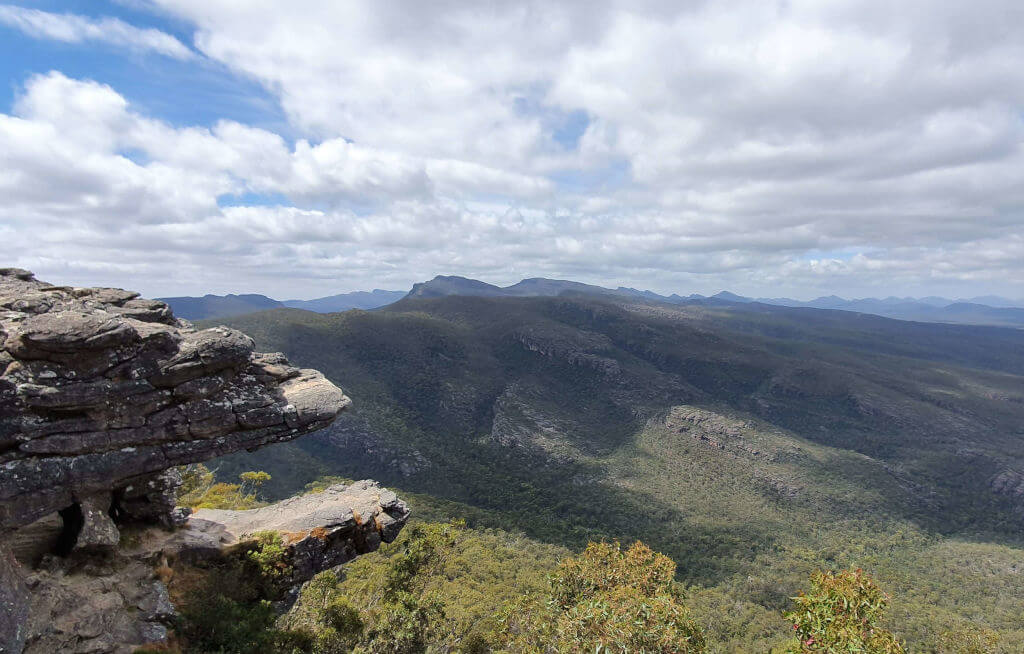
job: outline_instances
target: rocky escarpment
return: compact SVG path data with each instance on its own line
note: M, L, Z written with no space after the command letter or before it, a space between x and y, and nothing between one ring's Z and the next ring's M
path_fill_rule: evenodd
M221 454L293 438L329 424L350 401L317 371L293 369L281 355L255 354L252 339L227 327L199 331L173 317L166 305L117 289L55 287L38 281L25 271L0 271L0 438L0 529L17 527L100 494L98 502L114 505L114 513L129 517L132 512L158 513L165 508L161 492L168 484L153 483L152 476L176 465L205 460Z
M286 549L282 561L289 575L281 584L294 590L287 599L293 599L300 585L318 572L339 565L394 539L410 516L408 508L395 494L368 480L329 488L320 493L297 497L261 508L244 511L199 510L180 528L172 531L156 528L133 529L127 543L112 557L64 560L48 555L26 578L31 591L29 618L24 628L26 639L24 654L49 654L53 652L130 652L134 646L162 642L176 613L164 582L153 575L159 568L167 579L186 567L198 574L202 565L220 562L251 547L260 531L278 531Z
M275 531L282 535L291 584L296 585L311 579L317 572L343 564L361 554L376 550L382 542L393 542L410 515L408 506L391 491L380 487L376 482L365 480L348 485L335 485L321 492L293 497L265 507L246 510L202 509L191 516L185 529L179 530L171 540L168 553L193 555L207 551L219 551L239 547L253 541L260 531Z
M282 355L255 353L252 339L227 327L199 330L176 318L165 304L120 289L62 287L39 282L28 271L0 268L0 652L41 651L116 651L162 632L159 622L167 616L158 586L151 587L149 560L164 547L129 554L120 547L124 525L182 525L187 513L173 509L178 479L173 467L294 438L330 424L350 404L347 396L317 371L293 368ZM334 564L394 537L408 513L393 495L371 485L335 498L329 510L307 512L306 532L330 535L324 540L304 538L291 545L313 552L304 569ZM181 541L208 516L179 531ZM368 527L360 520L372 517L377 521Z

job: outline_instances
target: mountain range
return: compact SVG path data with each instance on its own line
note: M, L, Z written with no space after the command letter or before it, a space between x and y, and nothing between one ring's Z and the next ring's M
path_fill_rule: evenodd
M871 314L902 320L1011 326L1024 326L1024 300L1016 301L997 296L986 296L956 301L934 296L917 299L889 297L883 299L869 298L849 300L834 295L807 301L801 301L788 298L752 298L725 291L709 296L694 294L683 296L676 294L665 296L650 291L624 287L612 289L570 281L539 278L526 279L507 287L499 287L476 280L452 276L438 276L432 280L414 285L408 297L436 297L452 295L502 297L553 296L569 294L590 294L636 298L679 304L698 301L711 302L758 303L781 306L840 310Z
M386 306L405 297L426 298L454 295L482 297L545 297L579 294L636 298L678 304L697 302L759 303L780 306L838 310L872 314L896 319L925 322L1012 326L1024 326L1024 300L1017 301L993 295L956 300L932 296L920 298L903 297L869 298L848 300L834 295L803 301L787 298L752 298L725 291L709 296L694 294L683 296L677 294L661 295L648 290L620 287L613 289L572 281L541 278L528 278L507 287L501 287L478 280L456 276L438 276L429 281L415 284L409 292L380 290L352 292L310 300L291 300L279 301L259 294L159 298L171 306L177 316L191 320L222 318L275 308L296 308L321 313L329 313L354 309L370 310Z
M378 479L409 496L425 496L475 527L520 531L534 541L577 549L591 540L642 540L675 560L690 601L723 651L770 651L791 627L777 618L812 570L859 567L870 570L893 595L893 625L916 651L932 651L944 630L972 622L997 630L1007 644L1024 642L1019 573L1024 567L1024 331L1000 327L907 322L861 313L710 298L670 302L619 289L577 293L580 285L532 279L505 289L470 280L445 278L417 286L406 298L378 310L320 314L282 307L222 321L251 335L261 349L284 352L297 365L317 367L353 398L353 408L331 427L300 441L223 458L213 464L225 481L254 468L271 473L266 492L284 498L324 475Z
M308 300L287 300L281 301L259 294L250 294L206 295L199 297L186 296L157 298L169 305L177 316L189 320L199 320L221 318L277 308L295 308L321 313L329 313L357 309L372 309L392 303L405 296L407 292L375 289L371 291L356 291Z

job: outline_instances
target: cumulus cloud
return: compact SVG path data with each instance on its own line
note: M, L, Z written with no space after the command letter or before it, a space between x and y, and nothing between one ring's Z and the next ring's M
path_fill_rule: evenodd
M291 136L226 120L207 127L169 125L136 112L117 90L56 74L31 78L11 114L0 116L0 165L13 173L0 179L0 215L52 222L51 253L84 242L97 249L76 254L84 274L102 270L102 257L117 258L106 283L117 282L126 265L162 292L253 290L299 295L409 283L439 273L477 275L498 283L541 274L676 292L731 290L762 295L1018 292L1024 284L1024 45L1013 26L1024 23L1024 5L1006 0L886 3L880 0L679 2L605 0L485 4L450 0L434 3L233 2L228 0L155 0L152 4L195 27L194 46L203 56L261 84L282 103ZM68 274L31 246L20 258L23 265ZM155 259L169 263L151 277Z
M138 51L149 51L177 59L188 59L194 56L193 52L176 38L157 29L136 27L115 18L93 19L83 16L66 13L60 14L10 5L0 5L0 23L16 28L33 37L73 43L80 43L88 41L101 42Z

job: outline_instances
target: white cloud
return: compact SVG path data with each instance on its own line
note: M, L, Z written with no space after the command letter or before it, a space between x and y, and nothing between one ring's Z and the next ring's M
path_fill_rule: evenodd
M679 2L605 0L490 4L459 2L334 3L208 0L157 0L156 5L195 26L195 49L240 75L259 81L280 100L296 139L226 120L207 128L169 125L137 113L114 89L55 75L33 78L10 116L0 116L0 165L10 174L0 177L0 217L53 225L48 252L65 251L86 272L122 252L106 283L117 283L126 264L157 293L248 290L303 296L362 287L399 286L439 273L478 275L499 283L544 274L679 292L733 290L764 295L1002 292L1016 295L1024 280L1024 45L1013 26L1024 23L1024 5L1008 0L885 3L880 0ZM274 206L220 207L217 198L229 194L243 204L249 192L272 197ZM30 245L18 262L45 271L62 271ZM161 258L169 263L158 275L147 271ZM214 270L230 271L214 283L208 276Z
M194 56L193 52L173 36L154 28L138 28L115 18L94 19L69 13L59 14L10 5L0 5L0 23L16 28L33 37L73 43L80 43L88 41L101 42L138 51L150 51L177 59L188 59Z

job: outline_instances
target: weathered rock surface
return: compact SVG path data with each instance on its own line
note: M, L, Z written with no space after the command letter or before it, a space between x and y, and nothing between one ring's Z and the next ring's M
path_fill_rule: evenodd
M114 557L100 557L79 553L78 558L62 559L50 555L24 580L30 590L30 616L23 630L25 638L24 654L49 654L53 652L107 652L126 654L139 645L163 642L175 613L166 585L154 575L154 566L165 563L192 565L231 555L254 541L254 534L263 531L279 531L286 546L286 561L291 567L291 577L283 583L296 587L320 571L340 565L395 539L409 516L408 508L394 493L369 480L347 485L337 485L319 493L292 498L263 508L244 511L200 510L179 529L148 528L133 532L130 546L120 549Z
M381 487L374 481L364 480L348 485L335 485L322 492L293 497L265 507L247 510L226 510L202 509L193 514L183 528L176 531L160 546L164 554L173 557L204 557L252 543L260 531L275 531L281 534L285 546L287 563L291 566L291 584L299 584L312 578L316 573L345 563L364 553L376 550L382 542L393 542L410 516L409 507L391 491Z
M25 636L26 624L28 616L30 595L25 578L25 573L10 551L0 546L0 652L7 654L20 652Z
M764 459L770 461L790 460L800 456L799 451L791 447L781 445L773 439L771 430L765 432L765 426L758 426L746 420L739 419L689 405L679 405L671 408L664 420L664 424L667 429L683 434L688 434L695 440L706 446L718 449L740 457Z
M240 332L225 328L198 330L174 318L167 306L119 289L57 287L35 280L30 272L0 268L0 478L0 531L26 524L53 512L110 492L114 513L128 519L134 509L145 513L146 494L136 492L152 483L154 476L171 467L295 437L328 425L349 403L348 397L316 371L292 368L281 354L255 354L252 340ZM152 501L164 507L158 487L168 484L156 481Z
M120 556L74 563L50 555L40 568L31 572L28 579L30 591L29 617L24 628L25 639L24 654L81 653L106 653L127 654L140 645L161 642L166 639L169 625L175 614L166 587L153 573L153 565L149 562Z
M393 494L368 481L249 512L212 512L193 518L184 529L143 528L144 538L129 551L122 548L120 524L181 525L186 516L173 508L180 479L172 467L294 438L329 425L349 403L348 397L316 371L293 368L281 354L259 354L248 336L226 327L198 330L174 317L166 305L120 289L57 287L35 280L31 272L0 268L0 654L27 652L128 652L136 645L163 640L172 611L163 582L153 577L153 566L171 556L203 556L243 542L251 531L285 530L296 582L394 539L409 515L407 507Z

